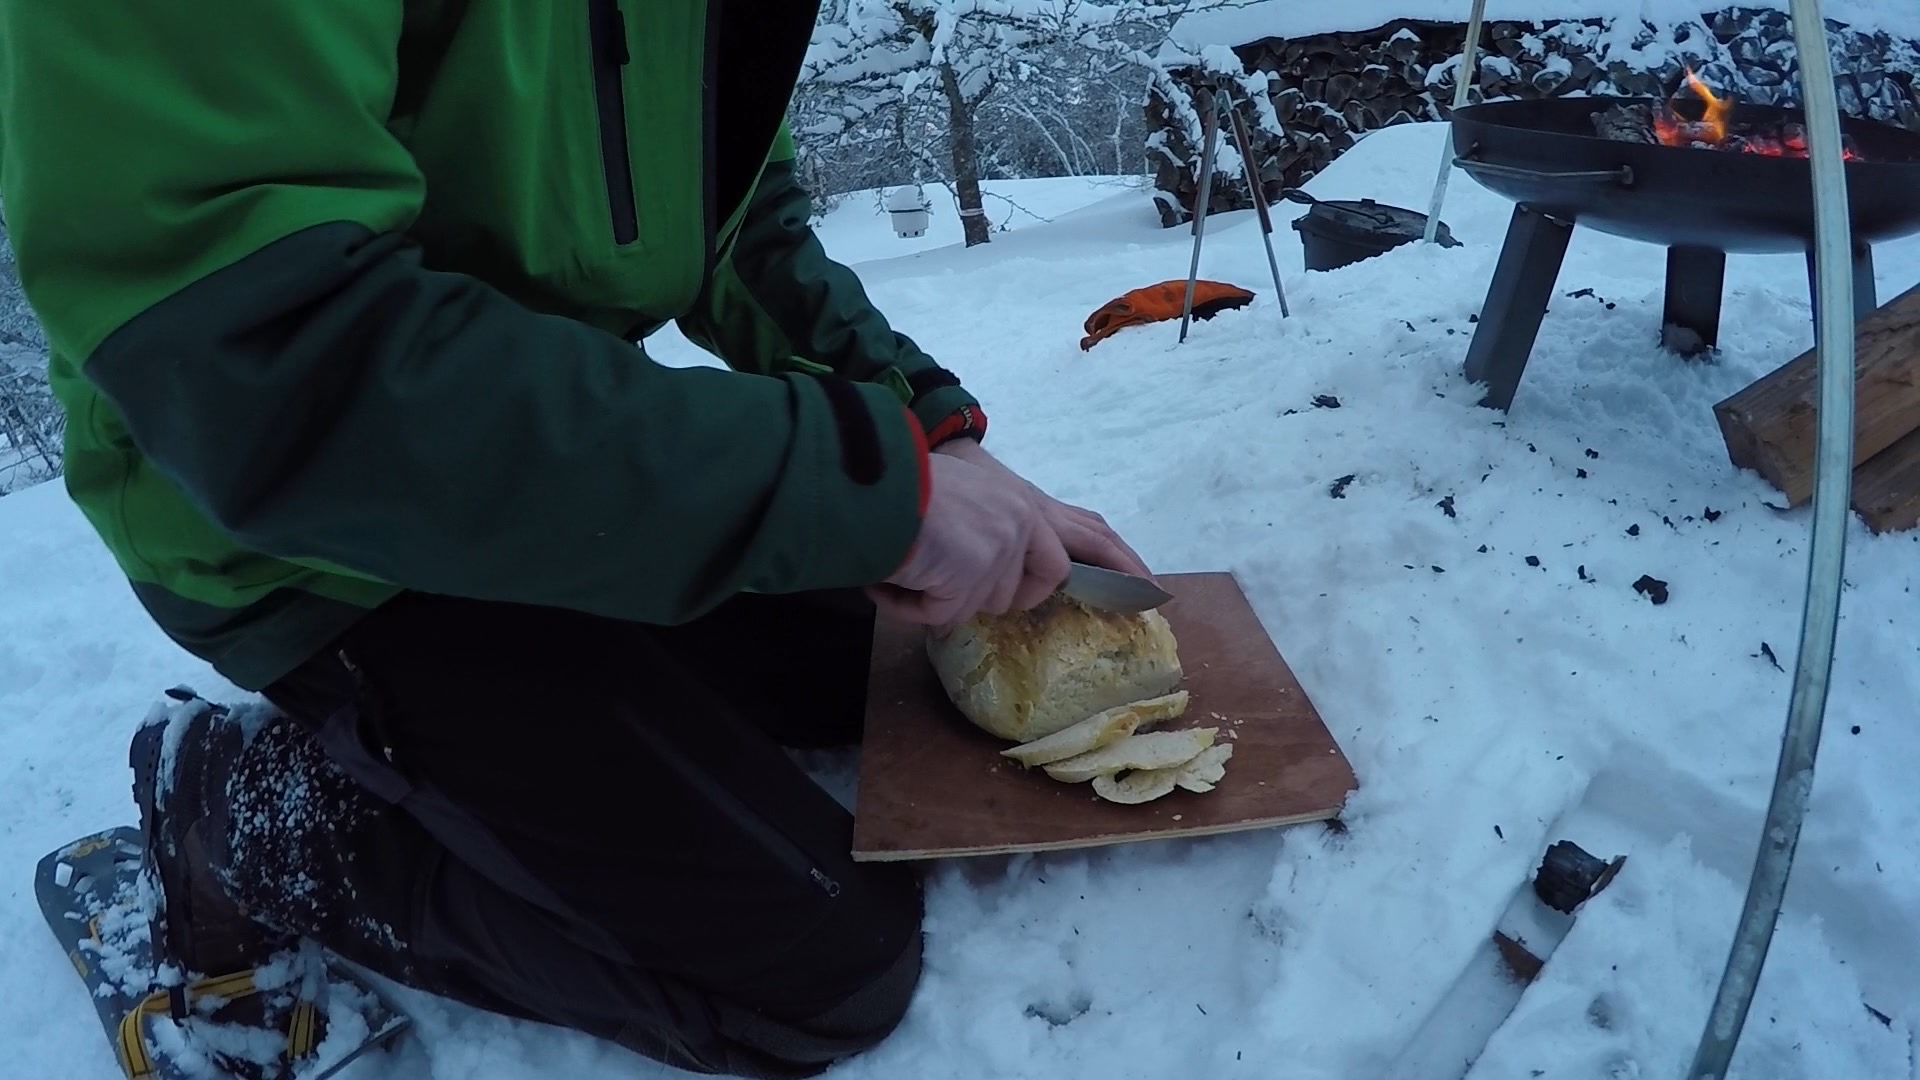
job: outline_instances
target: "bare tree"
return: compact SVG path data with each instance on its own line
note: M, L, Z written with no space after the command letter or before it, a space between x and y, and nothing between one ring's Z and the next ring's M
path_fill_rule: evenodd
M62 441L65 425L65 414L49 390L46 373L48 349L46 337L23 294L10 244L0 227L0 493L61 474L63 464Z
M49 391L43 367L8 360L7 352L0 348L0 494L62 474L63 463L62 440L65 427L65 414Z
M1049 143L1065 172L1098 160L1063 108L1058 94L1078 65L1082 84L1089 70L1109 80L1130 69L1142 88L1170 81L1153 54L1179 16L1198 7L1228 6L1245 0L1181 0L1169 4L1142 0L833 0L821 17L803 75L803 92L796 104L797 132L824 145L883 145L891 134L901 182L950 181L969 247L991 239L980 187L989 155L983 141L994 124L1025 122L1024 136ZM934 159L935 149L944 149L945 162ZM1006 103L999 117L989 105Z

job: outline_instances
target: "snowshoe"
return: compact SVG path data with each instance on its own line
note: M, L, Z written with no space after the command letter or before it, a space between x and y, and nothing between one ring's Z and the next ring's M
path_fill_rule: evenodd
M224 709L185 691L172 691L178 706L156 710L135 736L130 755L141 828L123 826L81 838L43 857L36 870L36 893L47 922L89 990L104 1028L128 1080L324 1080L372 1047L386 1044L406 1029L408 1020L308 939L271 931L228 897L212 871L221 843L223 799L208 797L219 781L208 763L231 758L222 740L242 737Z

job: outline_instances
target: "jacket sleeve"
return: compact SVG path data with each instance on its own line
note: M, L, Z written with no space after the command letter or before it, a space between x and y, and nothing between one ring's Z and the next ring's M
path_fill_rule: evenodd
M226 533L263 554L429 591L504 601L554 605L652 622L682 622L739 591L783 592L874 583L894 571L917 536L926 493L925 432L892 391L845 378L663 368L614 335L527 309L474 277L428 269L404 233L422 205L423 177L388 128L402 0L218 0L205 4L59 4L0 0L0 85L35 89L0 96L0 188L25 290L60 357L97 389L101 407L75 419L121 438Z
M745 209L732 246L694 312L677 321L683 334L732 366L766 370L829 370L847 378L889 387L911 407L935 445L957 435L983 437L987 420L978 400L908 336L893 329L871 301L854 272L831 258L809 225L812 201L795 177L793 144L787 127L782 125L774 148Z

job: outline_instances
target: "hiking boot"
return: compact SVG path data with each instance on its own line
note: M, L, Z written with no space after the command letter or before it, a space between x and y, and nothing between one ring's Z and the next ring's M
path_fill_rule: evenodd
M225 784L232 768L239 760L246 740L239 724L230 722L227 710L183 691L169 691L178 702L142 726L133 738L129 756L151 884L156 888L153 939L156 964L174 966L183 979L250 970L293 943L293 937L263 927L224 888L229 813Z

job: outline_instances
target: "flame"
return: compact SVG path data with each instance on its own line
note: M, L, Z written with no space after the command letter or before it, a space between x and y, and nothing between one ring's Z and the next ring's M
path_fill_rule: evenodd
M1716 94L1689 66L1682 86L1654 116L1653 123L1658 141L1666 145L1687 148L1729 149L1766 156L1804 158L1810 156L1804 133L1790 124L1776 135L1742 134L1729 141L1734 99ZM1686 120L1674 106L1685 91L1689 91L1704 105L1700 120ZM1860 160L1859 155L1850 147L1843 147L1844 160Z
M1653 121L1660 142L1668 145L1685 147L1703 143L1713 147L1721 146L1726 140L1733 102L1719 96L1688 66L1682 90L1690 90L1703 103L1704 111L1700 121L1685 120L1674 106L1683 91L1677 91Z
M1720 98L1688 67L1685 85L1701 99L1705 107L1703 116L1698 125L1706 135L1705 141L1716 144L1724 142L1733 105L1731 101Z

